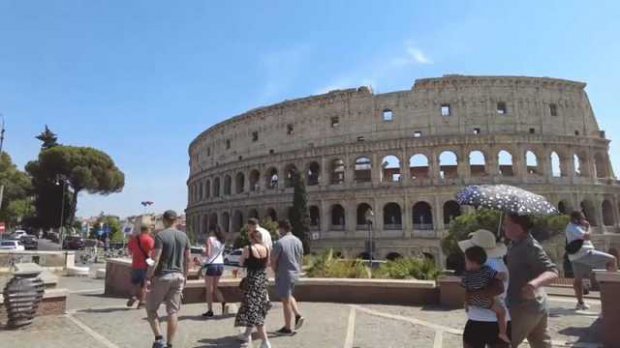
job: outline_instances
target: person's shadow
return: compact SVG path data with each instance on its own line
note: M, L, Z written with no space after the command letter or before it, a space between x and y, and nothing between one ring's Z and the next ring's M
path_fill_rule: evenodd
M201 344L193 348L212 348L216 347L221 348L237 348L241 345L239 339L235 336L225 336L227 337L215 338L207 338L199 340L198 343Z

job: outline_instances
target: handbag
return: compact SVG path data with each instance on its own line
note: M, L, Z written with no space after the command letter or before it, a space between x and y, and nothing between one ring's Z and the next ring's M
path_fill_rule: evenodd
M577 253L582 247L584 240L582 239L576 239L571 242L566 244L565 249L566 252L570 255Z

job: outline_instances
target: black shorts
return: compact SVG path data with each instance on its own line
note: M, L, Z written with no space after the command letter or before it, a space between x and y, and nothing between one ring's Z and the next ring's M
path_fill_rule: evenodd
M205 275L207 276L218 277L222 276L224 269L223 265L219 264L210 264L206 266L206 270Z
M509 347L506 343L498 337L499 331L499 326L497 322L486 322L469 320L466 324L463 335L463 341L469 348L483 348L487 345L494 347ZM507 335L511 338L511 323L507 322Z
M134 285L143 287L145 284L146 279L147 271L146 269L132 269L131 278L131 283Z

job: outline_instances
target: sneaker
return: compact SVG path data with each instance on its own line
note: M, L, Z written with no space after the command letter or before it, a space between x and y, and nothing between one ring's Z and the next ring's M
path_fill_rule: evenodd
M276 332L277 334L282 335L292 335L293 333L293 331L284 327L277 331Z
M138 299L134 296L129 299L128 300L126 304L127 307L132 307L133 305L137 300Z
M214 316L214 315L213 311L210 310L202 314L203 317L205 317L209 318Z
M272 348L272 347L269 341L262 341L261 346L260 344L260 348Z
M237 339L242 342L251 342L251 336L252 335L248 336L243 332L237 335Z
M145 304L145 302L139 302L136 308L136 309L140 309L144 308Z
M167 347L166 342L162 339L158 340L157 340L153 343L152 348L165 348Z
M295 317L295 330L299 330L303 325L305 320L306 319L302 316L299 315Z
M583 303L579 303L577 304L575 309L578 310L589 310L590 308L589 304L588 306L585 302Z

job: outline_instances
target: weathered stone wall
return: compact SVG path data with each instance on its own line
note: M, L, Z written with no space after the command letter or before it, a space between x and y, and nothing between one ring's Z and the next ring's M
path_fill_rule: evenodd
M373 232L377 240L375 253L381 258L392 252L404 255L424 253L441 259L438 240L444 234L451 219L461 212L454 205L454 194L464 185L480 183L505 183L517 185L544 195L564 211L583 207L598 233L616 233L620 227L619 198L620 190L609 162L608 141L599 129L582 83L548 78L510 77L447 76L440 78L418 80L411 90L376 95L367 87L337 91L255 109L213 126L197 137L190 145L190 176L188 180L188 225L193 233L204 234L210 225L218 224L233 235L250 216L285 218L292 203L291 170L301 171L306 177L315 248L331 247L358 254L364 251L369 232L363 215L368 206L374 210Z

